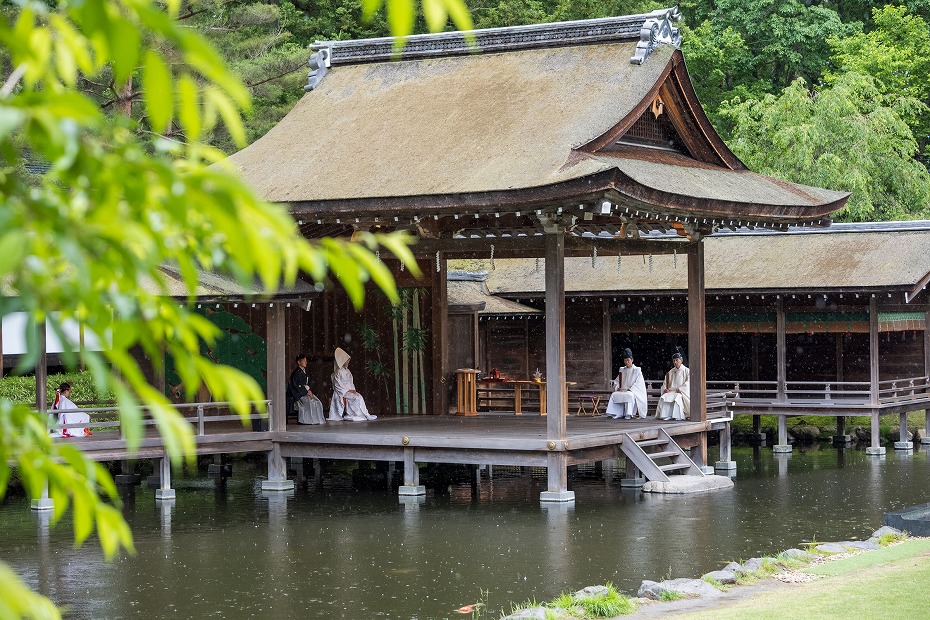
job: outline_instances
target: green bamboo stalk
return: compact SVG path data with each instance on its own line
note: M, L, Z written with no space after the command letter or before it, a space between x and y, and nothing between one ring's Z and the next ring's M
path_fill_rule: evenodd
M403 296L402 315L402 332L405 341L402 347L402 367L403 379L402 383L403 397L403 414L406 415L410 412L410 397L409 364L409 353L406 344L407 333L409 326L407 307L409 304L409 291L405 291Z
M419 385L420 407L420 412L426 413L425 374L424 357L425 339L421 333L418 344L417 351L417 363L419 367ZM414 321L417 328L421 329L420 299L418 290L417 301L414 307Z
M395 412L401 413L400 390L399 353L398 346L398 313L400 305L391 308L392 323L393 345L395 396Z

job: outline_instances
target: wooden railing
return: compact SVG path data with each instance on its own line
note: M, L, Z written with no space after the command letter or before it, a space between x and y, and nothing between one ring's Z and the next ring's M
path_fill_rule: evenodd
M123 436L121 419L118 406L84 408L55 410L48 412L48 427L49 431L74 428L85 428L101 430L118 430L121 438ZM231 402L213 402L176 404L171 406L182 414L183 419L195 426L196 435L206 435L206 425L224 422L267 419L268 415L257 413L257 405L264 404L270 413L271 405L269 400L250 402L252 413L244 417L230 412ZM87 413L90 419L89 423L56 424L58 413L75 413L73 412ZM145 427L153 426L157 423L149 414L150 408L141 406L144 415L141 424Z
M777 381L707 381L708 389L731 391L738 402L775 403L805 401L820 403L837 402L841 404L872 404L872 391L870 382L862 381L855 382L843 381L787 381L781 397ZM893 404L930 399L930 377L921 376L884 380L880 381L878 387L878 404Z

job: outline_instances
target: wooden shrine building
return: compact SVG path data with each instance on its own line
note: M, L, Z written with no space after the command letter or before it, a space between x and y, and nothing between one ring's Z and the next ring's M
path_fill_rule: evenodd
M705 241L707 362L707 382L710 390L731 392L734 413L758 415L779 415L777 449L788 449L785 424L790 415L824 415L837 417L837 441L850 441L844 430L846 417L870 417L872 434L869 452L883 453L878 433L879 415L900 415L925 409L930 402L930 312L926 287L930 279L930 221L838 224L823 229L799 228L777 233L743 230L719 232ZM616 375L622 348L631 347L648 383L658 387L677 347L688 348L686 256L601 257L593 255L566 259L566 296L571 320L566 326L566 366L579 391L605 390L605 379ZM472 273L450 272L450 304L461 309L449 317L455 337L450 348L450 365L495 369L509 377L528 377L537 368L545 369L544 353L536 335L543 333L544 281L540 266L531 258L465 262L451 267L471 267ZM910 449L903 431L896 447Z
M307 237L350 236L357 231L412 231L419 240L413 249L429 276L415 283L389 260L402 285L418 286L426 348L419 375L425 386L422 412L440 417L448 411L448 364L447 260L461 258L541 258L544 265L546 402L548 413L544 438L505 443L513 449L494 451L495 440L474 436L459 442L406 435L395 446L392 434L377 437L377 422L361 430L287 429L283 408L275 405L270 427L278 454L392 459L403 453L406 487L416 487L416 461L471 458L473 462L515 462L545 464L549 472L544 501L568 501L566 466L610 454L611 447L593 435L570 439L566 424L566 259L573 257L687 257L686 297L688 352L692 374L690 443L694 462L706 463L707 408L705 378L705 239L724 229L786 230L789 226L825 227L848 194L782 182L749 171L725 145L707 119L694 92L679 45L677 8L647 14L591 20L409 37L400 53L393 38L316 43L305 97L269 133L229 159L262 198L286 205ZM303 326L286 325L284 312L269 322L269 343L283 361L296 350L327 353L332 346L350 347L357 378L376 354L365 350L359 336L362 324L384 343L392 339L369 306L358 317L334 311L345 305L339 292L329 292L299 319ZM269 372L269 396L273 405L284 401L284 372ZM368 401L379 411L397 413L395 399ZM285 336L298 331L308 335L300 342ZM491 434L496 419L481 421Z

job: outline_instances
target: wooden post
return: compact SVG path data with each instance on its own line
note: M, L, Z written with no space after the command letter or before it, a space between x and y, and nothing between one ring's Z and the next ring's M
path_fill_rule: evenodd
M284 303L271 303L266 306L267 395L270 401L268 414L269 418L269 429L273 432L286 432L286 351L285 347L286 317ZM287 480L287 467L280 451L280 444L274 442L268 454L268 471L267 480L261 482L262 491L286 491L294 488L294 480Z
M930 301L928 301L925 310L925 323L923 343L924 347L924 366L925 378L930 377ZM926 434L930 434L930 406L925 411L925 435L921 439L921 445L930 445L930 438Z
M777 364L777 402L783 402L786 398L786 320L783 301L779 295L776 304L776 342Z
M43 321L36 324L37 334L37 343L39 348L37 364L35 368L36 388L36 403L37 411L41 414L46 413L48 409L47 394L47 386L48 368L46 323Z
M547 436L551 450L560 450L548 453L548 489L541 494L540 500L544 502L563 502L574 501L574 492L567 490L567 458L558 444L566 438L567 406L565 395L565 383L564 264L565 239L563 225L551 221L544 221L546 254L545 259L545 271L546 301L545 310L546 332L546 390Z
M866 455L882 455L887 451L881 444L879 425L879 410L877 406L879 402L879 384L880 380L879 367L879 333L877 299L872 294L869 304L869 349L870 371L870 403L875 407L871 414L871 437L870 446L866 448Z
M608 299L604 297L603 302L603 351L604 373L605 383L603 387L609 386L609 382L613 378L612 357L612 326L610 310L610 303Z
M283 304L273 303L266 306L266 323L267 343L266 347L267 389L267 396L271 403L269 413L269 430L274 431L286 431L286 384L287 376L285 341L285 308Z
M690 373L690 407L689 420L694 421L706 421L706 311L704 261L704 246L703 239L695 235L695 240L690 245L687 259L688 273L688 362ZM692 458L700 466L707 465L707 446L706 433L701 433L699 443L692 448Z
M3 318L4 317L0 316L0 378L4 378L4 370L3 347L3 332L2 328Z
M434 275L431 302L431 317L432 377L432 398L431 406L433 415L447 415L449 410L448 395L448 387L451 380L450 371L448 367L448 353L449 343L447 277L447 259L440 253L439 270L433 269ZM475 314L473 364L477 366L477 314Z

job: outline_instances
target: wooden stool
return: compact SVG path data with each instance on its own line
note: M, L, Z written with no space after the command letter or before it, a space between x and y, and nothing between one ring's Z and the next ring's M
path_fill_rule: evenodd
M599 407L601 396L596 394L582 394L578 396L578 409L576 413L576 417L580 417L597 416L601 415Z

